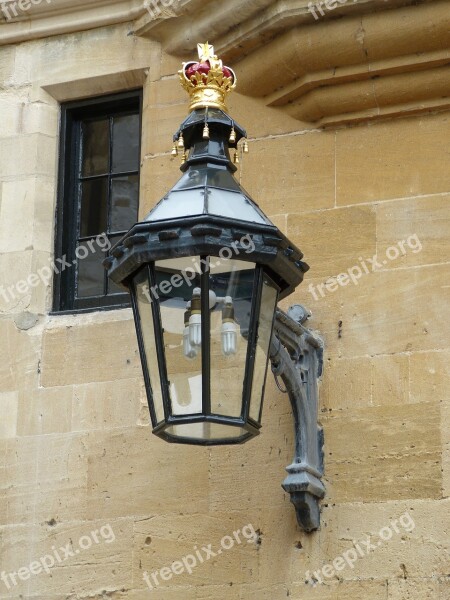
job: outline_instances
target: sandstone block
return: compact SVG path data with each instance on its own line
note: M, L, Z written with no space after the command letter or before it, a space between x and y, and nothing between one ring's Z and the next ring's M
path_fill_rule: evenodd
M317 277L337 276L341 273L359 264L359 257L371 259L376 252L376 216L372 207L364 206L288 215L288 235L300 248L305 256L305 260L311 267L310 276ZM349 279L346 285L353 285ZM317 297L321 297L320 290Z
M57 145L56 138L41 134L30 134L4 138L0 140L0 161L2 165L2 179L23 179L28 177L43 176L56 177L56 167Z
M327 466L326 475L333 485L333 498L339 502L391 500L410 498L440 498L442 482L441 461L442 444L440 438L440 412L438 404L429 403L404 406L385 406L357 409L327 416L323 415L321 419L325 429L325 445Z
M304 283L288 300L289 304L297 302L305 304L314 313L309 325L319 331L325 340L327 356L354 357L447 349L450 333L448 320L443 318L449 304L447 299L448 289L442 288L442 283L448 276L448 265L438 265L415 269L371 272L356 279L354 285L350 279L345 287L338 284L332 288L325 285L327 278L318 280L307 274ZM314 265L314 257L305 255L305 259ZM338 274L336 270L332 281L336 281ZM442 290L439 294L434 293L436 289Z
M296 214L308 211L334 207L334 169L334 135L329 132L313 132L300 135L294 135L250 141L250 153L244 156L238 176L243 186L267 214L273 211L275 205L278 212ZM296 225L301 221L298 217Z
M75 384L80 384L133 378L141 375L141 366L133 322L129 320L121 320L116 322L96 323L81 325L76 327L66 326L45 329L43 340L43 351L41 369L41 379L43 387L54 387ZM115 344L110 345L113 339Z
M359 127L339 130L336 135L337 169L337 205L344 205L437 193L449 192L450 174L446 165L448 161L447 152L450 122L448 112L436 115L416 117L383 123L366 125Z
M27 436L42 435L56 433L67 433L71 431L72 427L72 389L70 385L65 387L29 389L21 391L18 401L18 419L17 432L19 436Z
M0 414L2 415L0 423L0 438L5 439L16 437L17 431L18 396L17 392L5 392L0 394Z
M135 427L139 420L142 408L147 404L144 387L143 379L138 378L100 383L90 383L74 386L73 393L72 424L73 431L108 430L115 428Z
M87 472L88 482L88 510L91 518L101 519L119 517L127 515L153 515L159 513L179 513L188 514L207 511L209 482L208 481L207 454L204 449L187 446L181 455L178 446L168 444L152 436L150 427L136 427L110 432L94 432L89 435L89 464Z
M450 244L448 232L450 227L449 196L444 195L378 204L377 211L377 248L379 252L384 254L387 248L393 257L400 250L400 256L394 261L388 261L385 268L389 269L447 262L450 251Z

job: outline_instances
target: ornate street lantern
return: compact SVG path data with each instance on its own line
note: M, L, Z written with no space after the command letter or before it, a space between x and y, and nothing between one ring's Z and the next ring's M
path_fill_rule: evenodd
M112 281L130 290L145 382L154 434L169 442L210 445L243 443L259 434L263 399L269 358L291 394L289 363L298 349L299 323L286 315L282 324L278 318L277 335L272 338L278 300L288 296L302 280L308 268L301 253L264 214L234 178L240 151L247 153L246 133L226 112L225 98L236 86L236 74L219 60L210 44L200 44L199 49L200 62L184 63L180 73L181 83L191 96L190 113L174 137L173 155L183 154L182 177L146 217L124 236L105 263ZM315 431L315 472L320 475L320 451L317 441L317 424L313 417L312 426ZM300 492L310 489L309 473ZM299 453L305 440L297 444Z

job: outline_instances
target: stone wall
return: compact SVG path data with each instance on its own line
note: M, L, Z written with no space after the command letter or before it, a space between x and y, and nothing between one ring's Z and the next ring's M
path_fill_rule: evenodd
M326 340L326 361L321 393L321 422L324 427L327 495L323 503L322 530L309 536L299 531L289 499L280 486L293 453L292 421L288 402L269 377L261 437L243 447L203 449L165 444L151 435L131 312L127 310L74 316L51 316L51 283L14 298L0 293L0 546L1 599L69 600L87 598L190 600L282 600L447 600L450 596L448 543L450 506L449 301L449 112L437 112L323 130L301 122L258 99L235 94L230 101L230 113L249 131L250 151L237 174L243 185L278 226L301 247L311 268L303 285L283 306L300 301L312 310L311 324ZM158 42L132 35L129 23L0 47L0 278L3 290L47 264L52 257L57 173L58 101L144 86L141 210L142 217L179 177L178 162L170 157L171 137L186 114L187 101L175 75L181 60L165 54ZM206 560L202 547L220 548L221 540L246 526L257 534ZM205 560L188 574L172 575L160 570L199 551ZM48 572L37 572L43 558ZM143 579L147 571L154 590ZM380 263L373 272L374 255Z

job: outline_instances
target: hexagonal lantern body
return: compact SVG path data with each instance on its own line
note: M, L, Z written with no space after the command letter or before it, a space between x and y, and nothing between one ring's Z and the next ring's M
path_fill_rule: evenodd
M230 148L235 149L246 132L219 108L204 108L192 111L174 138L190 154L182 167L183 176L143 221L134 226L115 248L105 264L113 281L130 289L143 371L154 433L169 442L210 445L243 443L259 433L273 321L278 299L287 296L301 282L308 267L302 260L302 254L270 221L240 186L233 175L236 169L230 158Z

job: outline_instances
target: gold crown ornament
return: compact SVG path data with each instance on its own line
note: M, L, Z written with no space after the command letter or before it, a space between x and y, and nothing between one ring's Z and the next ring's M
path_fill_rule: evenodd
M214 53L214 47L207 42L206 44L198 44L198 50L200 62L192 61L184 64L179 73L182 87L188 92L191 98L189 109L191 112L197 109L208 108L217 108L227 113L226 102L226 96L236 87L237 79L235 73L231 68L224 66L222 61Z

